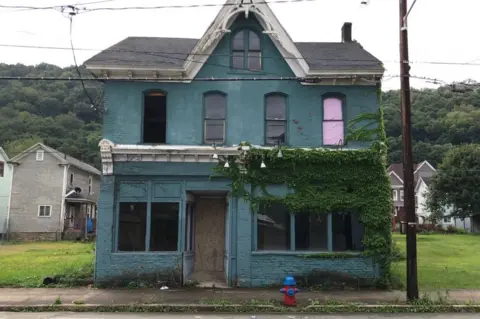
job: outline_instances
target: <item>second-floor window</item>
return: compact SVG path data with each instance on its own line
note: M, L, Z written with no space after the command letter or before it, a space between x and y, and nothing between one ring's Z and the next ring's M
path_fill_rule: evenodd
M214 143L221 144L225 142L225 134L226 102L227 98L224 94L217 92L213 93L209 93L205 94L204 99L204 142L208 144L212 144Z
M166 144L166 95L162 92L150 92L145 94L144 100L143 125L143 143L150 144Z
M0 177L3 177L4 175L4 168L5 166L3 161L0 161Z
M392 197L395 202L396 200L397 202L398 198L397 190L393 190L392 193Z
M92 176L89 177L88 186L88 194L91 195L93 190L93 181Z
M343 106L343 99L340 97L328 97L323 100L323 142L324 145L344 145L344 129Z
M247 70L258 71L262 69L261 45L261 41L259 35L253 31L247 29L243 29L235 33L233 37L232 46L232 69L243 69Z
M69 181L70 185L73 185L74 181L74 173L70 173L70 180Z
M402 190L400 190L400 201L404 201L404 191Z
M285 144L286 140L286 96L282 94L271 94L266 96L265 100L265 104L266 136L266 144Z

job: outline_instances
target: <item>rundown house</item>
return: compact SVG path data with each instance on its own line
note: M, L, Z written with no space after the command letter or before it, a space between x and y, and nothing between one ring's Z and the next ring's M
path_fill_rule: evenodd
M10 198L11 191L12 177L12 165L8 163L9 158L5 151L0 146L0 240L5 234L6 230L6 226L8 222L8 210Z
M14 166L8 228L9 239L22 240L50 240L73 239L84 237L87 232L87 224L91 225L88 230L93 233L96 217L96 206L99 196L100 172L92 166L49 147L40 142L9 160ZM87 223L87 217L93 221Z

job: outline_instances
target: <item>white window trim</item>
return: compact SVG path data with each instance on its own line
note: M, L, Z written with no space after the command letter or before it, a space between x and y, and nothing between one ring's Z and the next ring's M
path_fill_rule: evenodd
M38 209L37 216L40 218L51 218L52 216L52 205L38 205ZM43 207L50 207L49 213L51 213L47 216L40 216L40 208Z
M89 189L88 193L90 196L93 192L93 177L91 176L89 176L88 185Z
M393 198L394 201L398 201L398 194L397 190L393 190L392 194Z
M36 153L36 161L43 161L44 159L44 150L37 150Z
M404 201L404 191L402 190L400 190L400 201Z

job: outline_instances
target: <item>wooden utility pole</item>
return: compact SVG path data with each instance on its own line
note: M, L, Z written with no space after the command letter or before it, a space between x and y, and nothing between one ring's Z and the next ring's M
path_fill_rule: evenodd
M400 58L401 92L401 106L402 126L403 148L404 191L404 206L406 214L407 230L406 242L407 260L407 299L411 301L419 298L417 271L417 254L416 231L415 199L414 192L414 170L412 148L411 109L409 61L408 44L407 15L411 11L407 11L407 0L399 0L400 4Z

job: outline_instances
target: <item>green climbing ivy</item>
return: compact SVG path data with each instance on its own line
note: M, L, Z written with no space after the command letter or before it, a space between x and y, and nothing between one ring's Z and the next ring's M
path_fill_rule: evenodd
M391 247L391 192L389 179L386 170L386 148L382 109L378 113L359 116L350 122L352 130L348 141L374 139L369 148L355 150L311 149L281 148L283 156L278 158L278 149L265 150L267 149L251 148L245 152L240 159L244 166L234 164L240 158L231 156L222 160L213 171L232 180L232 196L243 197L252 204L252 210L256 211L261 203L266 204L278 203L287 206L290 211L297 212L313 211L319 213L342 212L348 211L358 213L360 221L365 227L363 242L365 249L363 254L373 258L380 267L383 283L387 284L390 277ZM292 191L285 196L274 196L268 192L267 185L284 185ZM355 123L365 123L365 120L370 120L369 125L361 125L359 129L353 129ZM230 167L224 168L225 161L229 161ZM265 163L267 168L261 168L262 159Z

